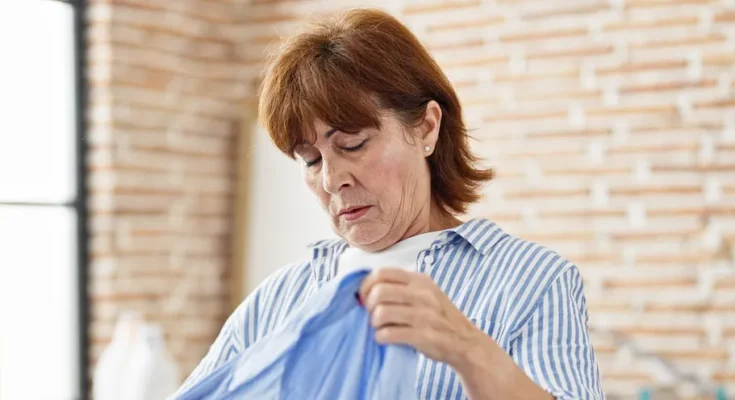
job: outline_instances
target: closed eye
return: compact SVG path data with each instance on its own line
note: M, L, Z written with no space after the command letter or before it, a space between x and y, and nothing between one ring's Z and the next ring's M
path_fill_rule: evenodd
M341 151L342 150L346 152L356 152L362 149L365 145L369 139L367 139L355 146L349 147L341 147ZM304 160L306 167L311 167L316 165L320 162L322 158L318 157L313 160L309 161L308 160Z
M366 139L359 144L355 146L351 147L343 147L342 149L347 152L355 152L363 148L367 141Z
M308 161L304 160L306 167L311 167L315 165L321 161L321 157L319 157L311 161Z

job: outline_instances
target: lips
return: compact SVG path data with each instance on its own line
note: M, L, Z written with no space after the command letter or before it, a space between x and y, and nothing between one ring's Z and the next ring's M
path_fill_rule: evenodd
M351 213L363 208L368 207L366 206L352 206L354 207L350 207L343 209L339 211L339 215L341 215Z
M370 206L356 206L354 207L350 207L340 211L339 216L349 221L353 221L358 219L362 217L370 208Z

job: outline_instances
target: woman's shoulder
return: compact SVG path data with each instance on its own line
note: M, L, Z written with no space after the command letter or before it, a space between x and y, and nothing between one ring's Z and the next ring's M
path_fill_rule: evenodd
M578 273L575 264L555 250L542 244L505 231L499 226L493 223L492 234L488 234L485 241L490 241L490 237L495 237L491 245L481 249L481 255L476 259L484 272L478 275L495 283L507 293L519 298L532 297L543 292L565 273Z
M580 274L576 265L570 260L553 249L543 244L523 238L523 235L510 234L494 224L497 240L488 248L484 248L482 254L476 258L477 262L472 268L475 272L469 285L480 300L474 303L483 305L483 309L467 310L478 318L495 319L499 318L510 326L515 326L533 313L539 303L560 280L568 278L575 282L580 281ZM498 311L493 307L499 307Z
M523 278L523 272L529 273L535 271L554 275L574 266L569 260L553 249L537 242L532 241L503 229L503 227L488 219L482 218L477 218L467 222L457 229L456 233L461 236L479 253L477 260L493 270L502 270L508 276L514 276L519 279Z
M574 264L564 256L555 250L543 244L518 236L508 235L504 241L499 243L498 256L505 261L501 263L507 268L520 271L525 271L528 276L539 274L550 276L555 276L571 268L574 268Z

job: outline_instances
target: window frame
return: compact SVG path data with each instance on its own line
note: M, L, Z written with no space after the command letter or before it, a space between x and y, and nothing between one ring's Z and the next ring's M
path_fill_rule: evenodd
M79 377L78 381L80 400L88 400L90 392L89 378L90 374L89 357L89 301L87 289L89 261L88 246L89 240L87 198L87 163L86 124L87 92L88 88L86 78L86 0L54 0L70 3L73 9L74 21L75 56L76 116L76 161L76 193L74 205L77 216L77 266L78 336L78 364Z

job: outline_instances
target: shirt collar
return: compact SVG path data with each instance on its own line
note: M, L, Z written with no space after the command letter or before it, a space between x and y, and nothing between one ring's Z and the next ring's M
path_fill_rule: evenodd
M338 238L332 239L322 239L310 242L307 245L308 248L323 249L335 247L343 242L343 240Z
M470 244L474 249L484 255L488 255L495 244L507 234L499 227L495 223L483 218L474 218L454 228L446 230L436 238L432 245L432 248L437 248L456 242L454 241L463 240ZM324 250L329 249L333 249L339 246L347 244L341 239L327 239L312 242L307 246L310 248Z
M463 240L470 244L475 250L484 255L488 255L495 244L507 234L499 227L495 223L483 218L474 218L454 228L447 230L440 235L432 246L440 247L444 245L452 243L459 240Z

